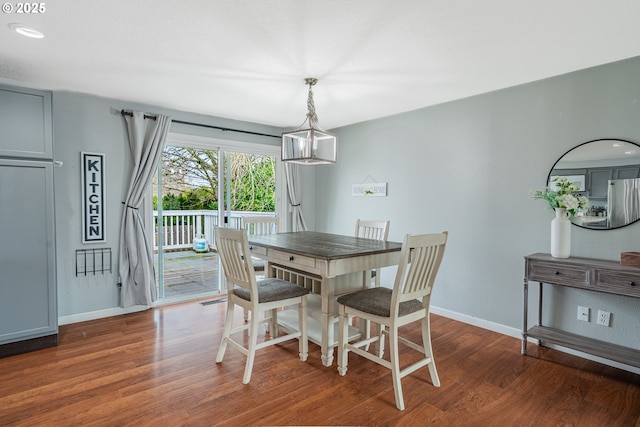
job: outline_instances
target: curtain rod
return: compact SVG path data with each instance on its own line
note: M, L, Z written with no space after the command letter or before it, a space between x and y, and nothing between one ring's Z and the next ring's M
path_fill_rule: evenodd
M172 119L172 123L182 124L202 127L226 131L242 133L276 138L280 139L281 136L274 135L256 132L237 129L216 126L198 123ZM122 109L121 112L121 116L133 116L133 112ZM154 115L144 114L144 119L156 120L156 116Z

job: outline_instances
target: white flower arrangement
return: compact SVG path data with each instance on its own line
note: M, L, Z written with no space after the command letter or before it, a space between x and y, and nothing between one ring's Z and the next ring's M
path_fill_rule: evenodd
M548 187L542 190L536 190L532 192L532 198L537 199L543 199L547 201L551 209L561 208L565 208L570 215L575 215L578 210L585 210L589 208L590 202L588 198L574 193L579 190L578 186L568 181L566 177L556 177L551 178L551 182L555 183L556 189L554 190Z

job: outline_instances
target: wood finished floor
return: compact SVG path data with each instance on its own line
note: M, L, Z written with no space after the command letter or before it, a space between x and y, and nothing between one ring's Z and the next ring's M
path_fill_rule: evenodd
M191 302L117 317L61 326L59 346L26 354L0 359L0 426L215 426L292 425L427 426L640 426L640 376L559 352L530 345L530 356L521 356L519 340L437 316L432 316L432 339L442 387L434 389L425 368L403 379L406 411L396 410L389 371L355 355L350 355L349 370L345 377L339 377L335 366L328 368L321 365L319 347L310 343L309 361L299 362L295 341L268 348L258 353L250 385L241 384L245 358L230 347L222 364L215 364L225 308L225 303L207 305ZM414 339L419 339L419 329L413 327L403 330Z

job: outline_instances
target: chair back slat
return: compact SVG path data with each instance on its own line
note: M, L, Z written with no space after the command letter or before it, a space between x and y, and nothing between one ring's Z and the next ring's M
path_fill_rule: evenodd
M388 239L390 221L386 221L366 220L357 219L356 222L355 233L354 233L356 237L365 238L384 241Z
M247 236L245 230L238 230L219 227L215 228L216 245L223 269L229 286L236 285L249 289L252 293L257 290L255 277L249 249Z
M275 234L279 232L279 218L276 216L256 216L252 217L243 217L243 227L247 232L248 235L260 235Z
M448 235L446 231L442 233L419 235L406 235L404 239L401 259L396 277L393 300L396 307L401 302L426 296L430 294L443 257Z

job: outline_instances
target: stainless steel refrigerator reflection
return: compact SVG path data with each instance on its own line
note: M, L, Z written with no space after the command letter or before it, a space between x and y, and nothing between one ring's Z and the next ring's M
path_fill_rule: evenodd
M640 219L640 179L619 179L617 180L609 180L608 193L608 205L609 227L614 228L626 225Z

